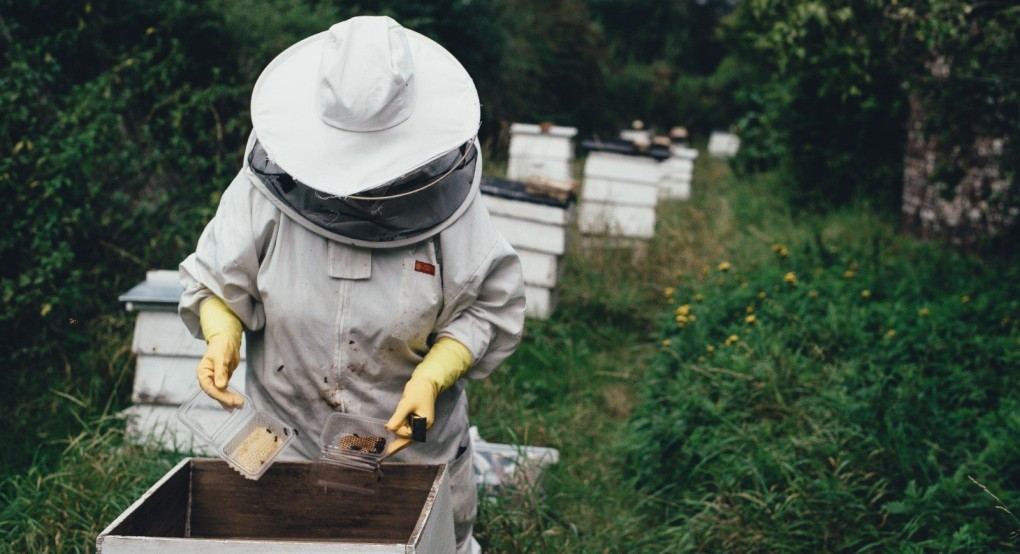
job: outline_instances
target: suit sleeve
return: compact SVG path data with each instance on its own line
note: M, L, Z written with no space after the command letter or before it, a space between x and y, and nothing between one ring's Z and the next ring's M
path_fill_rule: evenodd
M200 237L195 251L180 264L179 275L184 290L178 309L184 323L196 338L204 338L199 323L199 310L202 302L212 296L220 297L240 320L247 330L258 331L264 327L265 316L257 283L259 267L274 228L273 208L252 185L244 174L240 173L223 193L215 216L207 225Z
M469 263L465 275L469 275L450 296L444 309L445 319L441 315L436 337L451 337L461 342L471 351L474 361L466 376L473 379L485 378L517 348L521 340L525 317L525 297L521 265L518 255L500 234L493 228L487 212L482 209L481 213L468 214L471 232L443 239L444 267L451 269L455 279L463 259L446 260L450 256L462 257L466 253L470 260L472 249L477 251L475 260L481 259L481 263ZM488 247L479 249L458 247L452 240L479 242ZM491 240L477 241L483 237Z

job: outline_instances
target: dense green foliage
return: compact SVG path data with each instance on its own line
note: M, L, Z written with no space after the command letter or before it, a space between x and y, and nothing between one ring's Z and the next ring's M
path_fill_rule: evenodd
M898 207L909 95L914 95L924 110L927 134L937 137L939 167L933 179L954 189L966 169L975 167L975 137L1005 139L1000 165L1014 187L1012 205L1020 204L1015 188L1020 148L1020 94L1016 86L1020 72L1014 61L1020 53L1020 7L1010 2L967 2L959 0L923 0L887 1L750 0L740 3L725 24L725 35L731 39L739 66L753 69L752 77L740 83L736 98L745 113L739 127L744 143L737 165L749 170L780 166L790 177L802 206L835 206L862 199L884 210ZM946 75L934 76L940 64Z
M1015 265L1001 267L947 254L943 249L910 245L866 232L861 240L825 239L794 245L775 244L773 260L747 267L734 259L665 291L671 306L662 328L663 349L651 366L641 402L630 424L627 469L636 484L662 502L656 510L664 525L673 528L676 546L713 551L938 551L985 552L1015 548L1013 532L1020 529L1020 521L995 508L998 501L981 490L984 485L1010 507L1020 506L1020 451L1014 438L1020 428L1017 368L1020 364L1020 275Z

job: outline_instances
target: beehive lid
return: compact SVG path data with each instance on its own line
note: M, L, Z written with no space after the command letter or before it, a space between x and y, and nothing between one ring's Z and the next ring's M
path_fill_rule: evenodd
M558 126L546 124L538 124L512 123L510 133L517 135L545 135L564 138L571 138L575 136L578 130L574 127Z
M480 187L482 193L491 196L536 204L561 208L565 208L569 206L570 200L560 200L528 193L526 190L526 184L522 182L486 177L482 177Z
M582 148L590 152L607 152L634 156L645 157L661 161L665 160L671 157L670 148L657 145L652 145L644 149L637 148L633 143L623 140L609 140L591 139L582 141Z
M118 297L119 301L125 303L127 311L176 311L183 291L178 275L177 270L155 270L146 272L146 280L136 285L126 292Z

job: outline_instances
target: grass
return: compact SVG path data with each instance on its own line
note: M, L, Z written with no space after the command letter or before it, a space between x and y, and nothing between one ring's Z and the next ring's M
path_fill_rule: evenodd
M821 371L800 375L794 361L818 357L809 338L763 335L754 343L761 355L699 362L674 324L679 292L718 296L720 318L707 334L729 333L734 308L745 309L741 280L782 279L772 246L783 242L798 256L813 252L826 258L822 263L840 263L857 244L863 266L878 244L883 258L908 260L892 221L859 209L823 216L791 213L776 175L737 179L719 159L697 160L692 201L661 203L656 237L639 251L575 240L568 252L558 306L551 320L529 321L521 347L494 376L469 385L472 420L487 441L556 447L561 461L547 468L539 486L487 498L481 505L475 534L488 553L552 552L803 551L820 535L843 536L861 524L820 507L870 503L906 537L929 534L931 517L926 505L951 506L952 499L964 499L975 511L974 531L998 524L1000 545L1017 526L1002 510L1017 509L1009 480L996 478L995 465L1007 464L1010 448L985 453L979 465L990 470L973 472L987 491L960 476L949 488L933 489L920 480L909 486L892 474L870 475L842 459L832 445L876 444L888 469L897 459L895 442L877 443L867 423L849 424L849 418L874 417L852 401L851 385L874 386L867 371L852 364L820 364ZM106 396L76 397L89 408L66 443L56 464L39 464L4 481L0 523L0 552L90 551L97 533L171 465L177 456L125 444L116 422L103 415ZM708 413L685 444L702 446L696 457L661 443L664 432L649 436L639 423L660 409ZM853 331L854 322L840 324L824 310L794 329ZM1020 426L1019 418L998 411L1002 429L987 428L998 442ZM98 359L115 360L127 337L119 337ZM686 381L675 381L677 354L690 363ZM823 423L832 418L844 418L837 437ZM943 444L924 451L938 459L954 445ZM729 284L717 282L722 262L730 263ZM904 291L881 291L881 273L870 288L891 298ZM658 418L664 429L676 430L676 418ZM726 383L729 405L720 404L720 383ZM815 262L796 269L806 282ZM780 449L775 448L774 436L792 438ZM958 533L962 552L973 534ZM801 487L773 487L782 478ZM894 543L879 537L872 550ZM987 519L987 510L1001 512L1002 519ZM959 332L966 333L974 322L962 321ZM862 501L858 490L872 491ZM897 323L901 335L911 331ZM812 528L812 520L829 524ZM797 430L776 435L775 429Z

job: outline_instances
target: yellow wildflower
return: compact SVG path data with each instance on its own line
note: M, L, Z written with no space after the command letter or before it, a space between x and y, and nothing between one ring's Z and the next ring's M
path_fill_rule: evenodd
M676 315L681 316L685 316L690 314L690 308L691 308L690 304L683 304L676 309Z
M968 303L971 299L970 295L963 295L961 298L961 302L964 303Z
M797 284L797 278L794 272L788 272L784 275L783 280L784 282L794 286Z
M755 324L757 320L756 315L752 315L745 316L745 322L750 325L751 325Z
M675 288L673 287L666 287L663 292L664 296L664 297L669 298L673 297L675 293Z
M890 339L896 336L896 330L894 329L889 329L885 334L886 338Z
M665 347L669 347L671 344L671 340L669 339L664 339L662 342L662 346Z
M706 351L710 353L714 352L715 350L715 346L710 344L708 345L706 345Z
M745 312L748 313L753 313L754 309L754 307L753 305L749 305L745 308Z
M703 300L703 296L700 294L696 294L694 298L695 301L698 302L702 302Z
M918 310L918 316L924 318L929 317L930 313L928 308L924 307L923 307Z
M782 244L778 243L772 246L772 251L776 253L781 257L787 257L789 253L788 248Z
M744 282L740 285L741 290L742 289L744 289L748 288L748 283Z
M723 262L718 265L717 269L722 272L725 272L730 270L732 266L729 262Z
M764 299L768 296L767 295L764 291L760 291L757 295L757 298L760 299Z
M870 290L866 289L860 291L860 296L865 299L870 297L872 295L871 294Z
M739 336L734 334L735 335L731 335L725 340L725 344L728 346L733 344L739 341Z
M853 270L846 270L843 275L845 279L852 279L855 275L857 273Z

